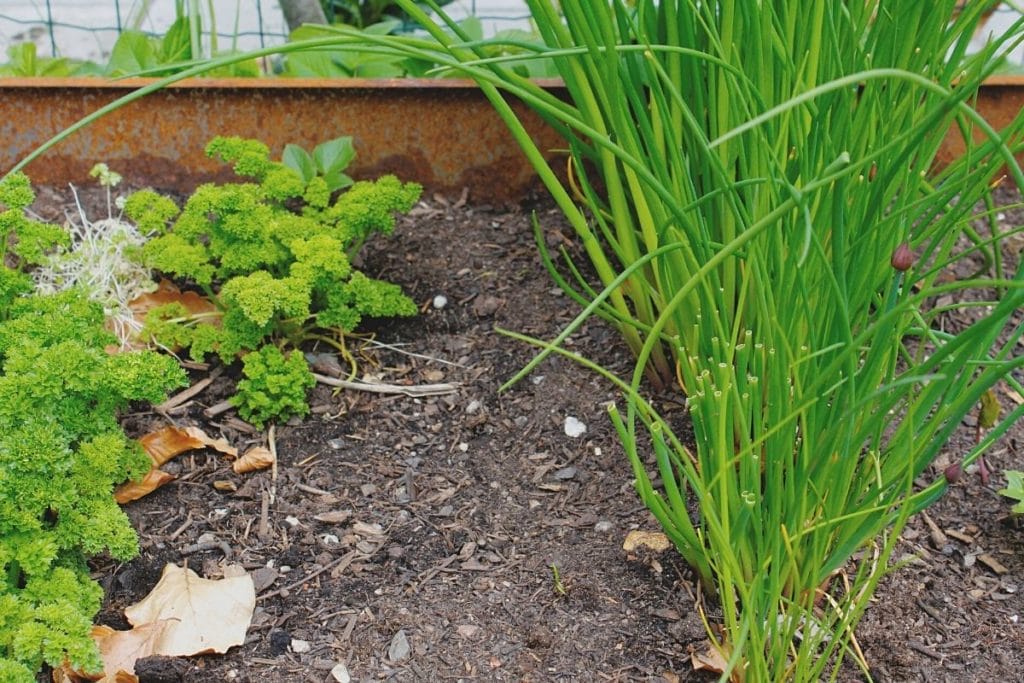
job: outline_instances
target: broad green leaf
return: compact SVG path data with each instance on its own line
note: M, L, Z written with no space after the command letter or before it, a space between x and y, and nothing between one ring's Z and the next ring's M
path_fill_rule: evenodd
M344 136L327 141L316 146L313 152L313 159L317 168L325 177L331 174L338 174L346 168L356 156L352 136Z
M192 49L190 33L190 18L183 15L178 17L168 30L161 42L158 57L161 64L185 61L199 56L192 54ZM200 20L196 16L195 21Z
M326 173L323 176L330 192L334 192L340 189L346 188L350 186L354 183L353 179L347 175L339 171Z
M1017 501L1016 505L1012 508L1012 512L1016 514L1024 514L1024 472L1008 470L1004 472L1007 480L1007 487L998 491L999 494Z
M301 176L304 182L309 182L317 173L316 166L312 157L302 148L297 145L291 144L287 144L284 149L282 157L282 163L294 170Z
M107 70L108 75L114 76L137 72L160 65L153 39L139 31L129 30L122 32L113 46Z
M284 63L283 75L297 77L328 78L351 77L352 73L338 60L336 52L307 51L290 53Z

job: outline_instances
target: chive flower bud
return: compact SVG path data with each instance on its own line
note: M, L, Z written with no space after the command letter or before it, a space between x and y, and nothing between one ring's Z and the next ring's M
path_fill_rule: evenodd
M891 266L895 269L902 272L907 271L913 264L915 259L914 255L907 242L902 242L895 250L891 257Z
M962 472L962 465L958 462L945 467L944 476L947 482L951 484L956 483L961 478Z

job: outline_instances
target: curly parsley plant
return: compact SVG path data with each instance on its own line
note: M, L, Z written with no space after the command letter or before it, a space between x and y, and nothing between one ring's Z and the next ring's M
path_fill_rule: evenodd
M413 301L395 284L366 276L352 267L352 261L369 236L393 232L396 213L409 211L421 195L421 186L389 176L353 184L335 198L322 174L304 177L286 164L270 160L268 147L259 141L220 136L209 143L206 154L232 164L235 172L250 182L201 185L179 211L172 201L149 190L131 195L124 210L145 231L158 233L141 250L145 266L195 284L222 310L217 319L198 319L176 304L155 308L148 316L145 332L161 344L188 349L196 361L214 352L226 362L270 343L294 348L313 337L343 346L336 338L355 330L364 317L412 316L418 311ZM247 363L237 403L258 424L277 417L302 413L291 400L271 399L269 403L249 392L270 380L267 372L297 377L299 361L290 360L287 368L276 362L265 364L258 378L250 374L256 365ZM306 387L312 382L311 376L303 376L294 387Z
M89 577L88 559L102 552L121 560L137 554L137 540L128 519L111 496L114 485L147 472L150 463L137 443L125 437L116 415L134 401L160 402L170 388L185 384L185 376L172 358L151 352L108 354L104 348L116 340L105 328L104 308L77 288L53 294L36 294L24 268L41 261L55 245L67 244L63 230L32 221L24 213L35 197L26 177L16 174L0 182L5 259L0 265L0 569L0 681L30 683L44 663L57 667L66 661L80 669L97 670L101 663L90 633L92 618L99 609L103 589Z

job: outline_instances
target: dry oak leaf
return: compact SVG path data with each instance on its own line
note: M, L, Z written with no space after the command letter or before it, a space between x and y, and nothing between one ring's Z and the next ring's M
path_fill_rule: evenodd
M246 452L232 464L232 468L235 473L240 474L265 469L272 466L275 460L274 454L266 447L258 446L252 448Z
M174 478L173 476L159 469L159 467L182 452L203 448L212 448L233 458L237 457L237 451L224 438L214 439L197 427L180 428L173 426L168 426L149 433L140 438L139 443L152 461L152 469L139 482L128 482L115 489L115 499L120 505L142 498Z
M718 674L722 674L729 665L722 652L708 641L705 641L705 652L701 653L697 652L691 652L691 664L694 670L703 670Z
M158 584L143 600L125 610L128 620L137 628L170 621L158 634L152 654L168 656L184 656L211 652L224 653L230 648L243 643L251 622L256 600L254 584L248 573L217 580L203 579L190 569L167 564Z

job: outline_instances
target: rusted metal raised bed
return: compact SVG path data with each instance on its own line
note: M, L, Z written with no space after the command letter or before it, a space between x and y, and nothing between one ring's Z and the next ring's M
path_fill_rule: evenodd
M93 164L103 161L135 183L166 189L190 190L199 182L225 176L224 165L206 158L202 149L214 135L236 135L264 140L277 155L288 142L307 147L340 135L353 135L358 156L349 171L354 177L368 177L389 171L439 192L457 193L466 187L478 201L516 200L537 184L534 171L479 89L470 82L454 80L274 79L190 79L149 95L107 116L65 140L26 168L34 183L55 184L86 181ZM149 82L148 78L112 81L90 78L64 79L0 79L0 172L6 171L36 147L82 117ZM554 131L519 102L512 103L541 149L554 156L566 145Z
M538 184L534 171L477 86L464 80L268 79L190 79L150 95L115 112L69 138L28 167L27 172L37 184L84 183L93 164L102 160L135 183L188 192L199 182L227 176L222 165L206 158L201 150L214 135L228 134L262 139L278 154L288 142L308 147L340 135L353 135L358 155L350 170L357 178L389 172L423 183L429 190L456 194L466 187L478 201L515 201ZM88 78L68 79L0 79L0 172L6 171L40 144L85 115L151 81L147 79L112 81ZM976 107L997 129L1011 120L1024 106L1024 77L1000 77L991 79L980 92ZM532 136L553 159L565 145L556 132L519 102L512 103ZM956 132L947 139L939 155L940 164L963 151L963 140ZM555 80L544 84L564 97L564 88Z

